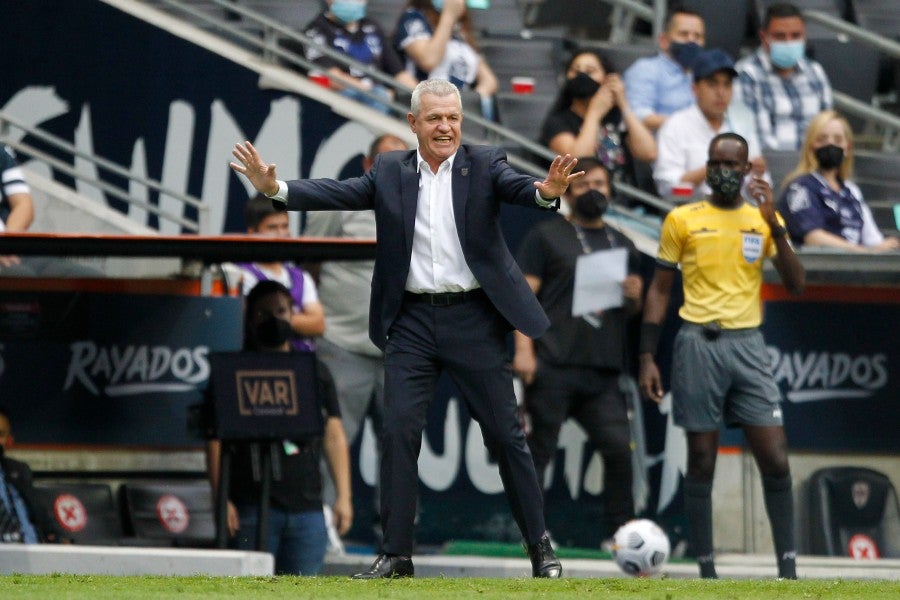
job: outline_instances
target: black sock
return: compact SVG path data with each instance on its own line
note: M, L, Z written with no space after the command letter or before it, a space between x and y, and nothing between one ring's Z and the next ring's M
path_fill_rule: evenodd
M603 455L604 475L604 497L605 509L608 525L608 535L612 536L621 525L635 517L634 513L632 459L630 450L626 452L608 453Z
M764 500L772 531L778 566L778 576L787 579L796 579L796 548L795 544L792 487L792 480L790 475L782 478L763 477Z
M696 480L689 477L684 479L684 496L685 510L689 525L689 540L696 556L701 578L717 578L713 552L712 505L711 498L712 483Z

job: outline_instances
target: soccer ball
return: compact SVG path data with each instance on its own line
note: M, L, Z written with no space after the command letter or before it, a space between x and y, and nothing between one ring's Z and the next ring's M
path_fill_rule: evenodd
M614 535L613 556L617 564L626 574L637 577L644 577L652 575L660 571L668 559L670 552L670 542L665 532L651 520L645 519L638 519L629 521L621 526Z

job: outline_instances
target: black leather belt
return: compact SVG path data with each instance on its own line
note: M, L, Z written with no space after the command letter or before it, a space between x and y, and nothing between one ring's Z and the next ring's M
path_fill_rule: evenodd
M472 290L457 292L425 293L421 293L405 292L404 297L405 301L430 304L432 306L447 306L454 305L484 297L484 292L480 287Z

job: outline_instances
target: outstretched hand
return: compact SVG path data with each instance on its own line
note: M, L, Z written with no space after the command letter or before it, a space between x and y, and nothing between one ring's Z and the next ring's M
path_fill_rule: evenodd
M236 172L245 175L258 192L268 195L274 194L279 190L276 176L276 164L265 164L258 152L250 142L246 140L244 144L236 143L232 153L241 163L229 162L230 167Z
M577 164L577 159L569 154L563 156L557 155L551 164L546 177L544 181L534 183L542 198L549 200L560 197L566 190L571 182L583 176L583 171L571 173Z

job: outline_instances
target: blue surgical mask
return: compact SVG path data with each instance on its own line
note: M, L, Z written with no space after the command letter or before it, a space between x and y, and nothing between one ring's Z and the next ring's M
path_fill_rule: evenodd
M439 12L441 12L443 7L444 1L442 0L432 0L432 4L435 10Z
M365 17L366 11L366 4L364 0L334 0L331 6L330 11L340 22L346 24L358 21Z
M797 40L786 42L770 42L769 47L770 61L777 67L784 69L789 69L795 67L804 54L805 48L805 40Z

